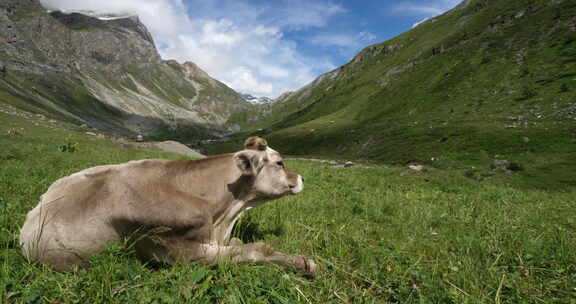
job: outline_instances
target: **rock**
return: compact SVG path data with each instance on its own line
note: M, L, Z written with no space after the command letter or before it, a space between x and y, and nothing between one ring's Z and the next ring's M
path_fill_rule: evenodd
M206 156L197 151L192 149L185 145L176 141L152 142L133 142L127 141L123 139L119 139L115 142L122 147L127 148L149 149L156 150L161 150L185 155L190 156L196 158L205 158Z
M524 170L523 166L515 162L511 162L507 160L499 160L497 159L493 161L492 167L493 171L505 172L508 173L520 171Z
M418 171L419 171L419 172L424 170L424 166L423 165L413 164L411 165L410 165L407 167L413 170Z
M92 132L85 132L85 134L95 136L97 136L97 134Z
M493 161L493 166L496 167L508 166L511 163L507 160L499 160L497 159Z
M23 134L23 129L11 128L7 130L7 135L10 136L22 136Z
M190 148L185 145L180 143L176 141L165 141L163 142L159 142L154 144L155 147L162 150L181 154L197 158L205 158L206 156L202 154L197 151Z
M347 161L344 165L344 167L348 168L346 167L351 167L355 165L353 162L349 161Z

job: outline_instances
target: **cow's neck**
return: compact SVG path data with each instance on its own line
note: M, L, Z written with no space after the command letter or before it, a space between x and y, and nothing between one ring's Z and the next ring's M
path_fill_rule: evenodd
M195 185L192 188L194 192L190 194L206 201L211 209L213 226L212 232L210 238L210 242L219 245L228 245L233 227L243 212L255 206L254 197L251 196L252 185L254 181L252 177L242 175L233 162L232 155L224 155L191 163L196 167L191 170L187 170L177 178L177 184L180 189L185 192L190 192L190 185Z
M233 227L242 214L244 212L256 206L257 202L251 190L253 185L254 180L250 177L239 175L235 181L227 184L227 188L231 196L219 204L218 208L215 211L213 219L214 227L213 232L211 237L211 241L220 245L228 245Z
M228 245L233 227L243 212L251 208L245 201L241 200L234 200L229 204L227 209L218 217L214 219L214 223L213 230L211 237L211 242L216 243L220 245Z

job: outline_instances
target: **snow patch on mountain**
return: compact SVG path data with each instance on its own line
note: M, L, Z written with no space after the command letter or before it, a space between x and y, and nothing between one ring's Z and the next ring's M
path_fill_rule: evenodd
M252 95L248 94L241 94L242 97L248 102L255 105L268 104L272 103L274 100L270 98L266 97L256 97Z
M114 13L105 13L89 10L81 10L67 9L63 9L59 11L65 14L68 14L77 13L102 20L105 21L123 19L135 17L137 17L137 14L133 13L124 13L120 14ZM48 13L52 12L49 9Z

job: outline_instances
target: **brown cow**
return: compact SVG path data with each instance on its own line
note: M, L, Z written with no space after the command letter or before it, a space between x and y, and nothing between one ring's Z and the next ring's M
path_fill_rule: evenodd
M272 250L262 243L243 244L238 238L230 239L232 228L242 213L267 201L291 194L296 194L303 190L303 178L285 166L279 153L268 147L266 141L258 137L251 137L245 141L245 150L232 154L219 155L199 160L140 160L117 165L109 165L90 168L60 179L51 185L36 207L28 213L20 235L20 241L24 254L29 260L43 262L51 265L58 270L67 270L87 265L86 259L102 251L108 242L120 242L130 239L134 240L136 252L141 259L170 263L183 260L211 263L224 259L240 262L246 261L259 262L264 261L293 266L313 276L316 270L315 262L307 257L290 255Z

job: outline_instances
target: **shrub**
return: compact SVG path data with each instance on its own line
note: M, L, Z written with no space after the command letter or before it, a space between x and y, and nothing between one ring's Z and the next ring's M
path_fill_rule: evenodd
M77 151L79 146L79 143L74 141L72 141L70 137L67 137L66 139L66 143L59 146L58 149L60 152L64 152L73 153Z

